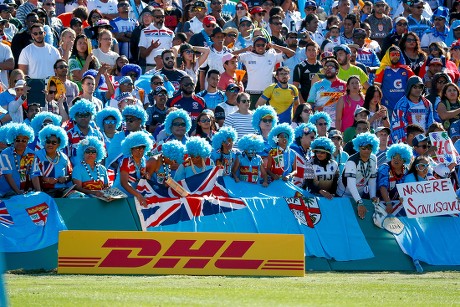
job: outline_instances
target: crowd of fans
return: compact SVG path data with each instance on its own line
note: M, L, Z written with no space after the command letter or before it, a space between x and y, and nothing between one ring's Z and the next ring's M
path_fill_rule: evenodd
M460 136L459 66L460 62L460 0L441 0L307 1L301 3L293 0L204 1L134 0L60 0L26 1L0 0L0 78L2 89L0 96L0 130L1 158L0 195L7 197L33 190L59 197L70 185L76 185L70 197L102 196L105 188L116 187L146 206L146 199L135 189L139 180L145 177L155 186L166 186L217 166L221 168L223 176L264 186L275 180L291 181L300 187L327 198L347 196L355 199L361 219L366 213L362 198L383 201L389 214L398 198L396 183L448 178L458 187L455 158L447 164L439 163L435 147L430 142L429 132L448 135L458 148Z

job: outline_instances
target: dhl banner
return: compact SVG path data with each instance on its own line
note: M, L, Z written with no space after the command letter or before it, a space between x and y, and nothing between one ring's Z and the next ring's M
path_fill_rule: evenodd
M61 231L59 236L58 265L58 273L85 274L145 274L216 275L273 276L304 276L305 269L304 246L304 239L302 235L268 234L214 233L160 232L125 232L103 231Z

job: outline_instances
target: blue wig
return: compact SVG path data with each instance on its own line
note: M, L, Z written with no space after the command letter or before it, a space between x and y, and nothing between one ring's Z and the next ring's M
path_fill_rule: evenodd
M211 145L206 140L206 139L196 136L191 136L187 141L185 145L187 150L187 154L190 156L206 158L210 156L212 149Z
M84 162L84 152L85 152L87 148L95 148L97 153L96 158L96 162L101 162L106 156L106 151L104 147L103 142L101 142L99 138L93 136L89 136L78 143L76 156L78 161Z
M41 145L44 146L46 145L46 139L49 137L54 135L55 137L59 139L60 143L58 149L58 150L62 150L64 148L68 145L68 137L64 129L58 126L50 125L48 125L39 131L39 140Z
M7 144L11 144L9 138L9 134L11 129L13 129L16 125L20 125L18 123L10 122L0 127L0 142Z
M282 133L286 133L288 137L287 146L288 147L292 144L294 137L294 132L290 125L286 123L282 123L274 127L270 132L268 136L268 142L270 146L270 147L274 148L274 147L278 146L278 135Z
M325 120L327 125L327 129L328 131L331 126L331 122L332 122L331 118L328 113L324 112L315 112L311 117L310 116L309 123L316 125L316 122L321 118Z
M135 147L142 146L146 146L144 153L145 154L146 154L151 151L153 144L153 143L149 136L146 132L142 131L136 131L138 132L133 132L129 134L121 144L121 147L123 155L127 156L131 156L131 149Z
M275 127L278 123L278 119L277 114L275 110L272 106L268 105L262 105L264 106L260 106L254 111L252 119L252 126L253 128L257 133L261 133L260 125L260 121L266 116L271 116L273 119L273 123L272 127Z
M89 75L96 79L98 72L98 71L94 69L90 69L83 73L82 78L82 80L85 76ZM105 77L102 73L100 76L99 82L96 87L97 88L101 87L105 82L106 82Z
M399 154L401 158L404 162L405 164L409 164L412 160L413 155L412 148L406 144L400 143L390 146L386 153L387 160L391 160L395 155Z
M83 98L79 100L70 108L69 113L69 117L73 120L75 120L76 114L79 113L83 114L84 113L89 113L93 115L91 116L94 116L96 111L95 106L93 103Z
M253 150L257 152L262 152L265 148L263 137L261 135L251 134L247 134L242 137L238 142L238 148L243 151L246 151Z
M184 159L184 155L186 154L186 147L180 142L176 140L172 140L162 144L162 155L167 158L178 163L179 164L183 163Z
M311 132L315 133L316 136L317 134L317 130L316 126L311 123L303 123L296 127L295 132L295 137L296 139L302 137L304 133L306 134L313 133Z
M181 109L177 110L169 113L166 117L164 125L165 132L169 135L171 135L172 134L171 129L173 121L177 119L177 118L181 118L185 121L186 125L186 132L187 134L190 130L192 125L191 119L187 112Z
M311 143L311 147L310 145L312 151L318 150L322 150L326 151L332 155L335 152L336 148L334 144L329 138L325 137L318 137Z
M130 105L128 106L127 106L123 109L122 114L123 117L130 116L132 116L141 119L141 125L144 126L148 118L148 114L146 112L142 107L135 105Z
M18 136L24 136L29 138L28 143L30 143L34 141L34 133L33 129L29 126L23 123L19 124L16 124L9 129L9 135L7 138L7 142L11 145Z
M136 72L138 79L140 75L141 77L142 72L141 68L139 65L133 64L127 64L122 67L121 72L122 76L126 76L129 72Z
M30 124L34 131L35 135L38 135L40 131L43 127L43 124L45 120L50 120L52 121L54 126L58 126L59 127L61 125L62 117L53 113L46 111L42 111L44 112L40 112L31 120L31 124Z
M375 154L378 152L379 148L379 139L373 134L369 132L365 132L367 133L362 133L357 135L352 141L353 143L353 147L355 151L359 152L359 147L369 145L373 146L372 147L372 153Z
M97 113L95 118L96 124L99 128L99 129L103 130L103 122L107 117L112 116L114 117L116 122L115 127L117 130L120 126L122 122L122 117L120 112L118 108L110 107L106 107Z
M226 127L223 127L213 136L212 141L212 145L213 149L217 151L221 149L223 143L227 141L230 137L233 141L234 144L237 140L237 132L234 128L229 126L224 126Z

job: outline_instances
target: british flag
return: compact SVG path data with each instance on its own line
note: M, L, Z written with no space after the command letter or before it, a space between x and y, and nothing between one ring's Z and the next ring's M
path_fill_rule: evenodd
M13 225L14 223L12 218L8 211L4 202L2 201L0 201L0 223L4 224L5 225Z
M186 197L180 197L178 193L171 188L153 186L146 180L141 180L136 189L147 199L147 207L142 207L136 202L142 225L144 230L153 227L176 224L182 221L188 221L197 217L218 214L246 208L245 204L241 199L229 197L223 178L220 175L222 171L217 167L181 181L177 183L190 194Z

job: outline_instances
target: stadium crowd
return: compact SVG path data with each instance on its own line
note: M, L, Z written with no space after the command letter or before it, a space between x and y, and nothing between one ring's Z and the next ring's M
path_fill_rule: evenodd
M440 164L438 149L430 141L430 132L449 136L456 148L460 147L460 79L460 0L377 0L373 1L285 0L212 1L128 0L29 0L23 3L13 0L0 0L0 82L0 125L1 156L0 195L6 197L35 190L59 197L69 186L76 185L70 197L101 196L104 189L116 187L146 206L146 200L136 189L137 182L143 177L156 186L167 185L217 166L222 168L224 176L265 186L274 180L291 181L298 186L323 197L350 196L358 203L358 215L363 219L366 213L362 199L382 200L389 214L398 198L396 183L448 178L458 187L456 158Z

